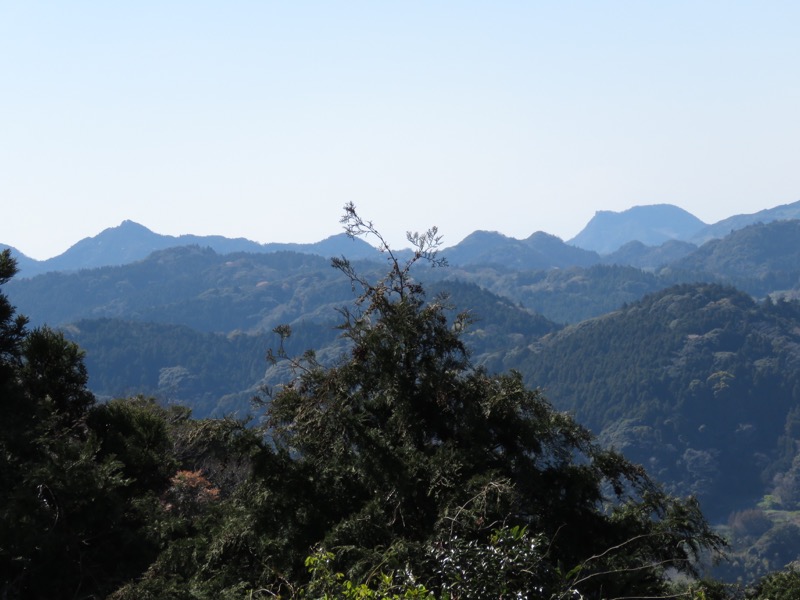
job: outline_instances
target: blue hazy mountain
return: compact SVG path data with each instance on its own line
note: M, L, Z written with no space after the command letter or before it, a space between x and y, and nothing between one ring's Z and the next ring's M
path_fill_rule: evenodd
M800 280L800 220L777 220L769 223L756 223L734 231L722 238L710 240L691 253L669 264L664 272L683 273L693 273L697 280L712 280L733 285L757 297L762 297L779 292L796 289Z
M15 247L0 243L0 252L9 249L12 255L17 261L17 265L21 272L29 272L36 269L39 262L37 260L27 256L21 252Z
M59 255L48 260L38 261L26 257L16 249L12 249L12 253L17 258L20 269L19 277L32 277L42 273L56 271L76 271L81 269L128 264L145 258L155 251L184 246L196 246L212 248L217 254L228 254L238 252L263 253L290 251L308 254L317 254L325 257L345 255L353 259L374 257L380 253L365 241L350 238L344 233L329 237L319 242L307 244L293 243L271 243L263 244L242 238L228 238L217 235L206 236L188 235L174 236L157 234L144 226L126 219L118 226L106 229L96 236L84 238Z
M693 243L677 240L669 240L658 246L648 246L639 241L630 241L614 252L603 257L603 264L630 266L652 271L678 260L694 252L698 247Z
M683 241L699 246L710 240L723 238L732 232L759 223L768 223L781 220L800 219L800 201L748 214L735 215L712 224L707 224L682 208L669 204L660 204L645 206L636 206L621 212L607 211L598 211L582 231L566 243L606 255L615 253L631 242L638 242L647 247L658 247L669 241ZM674 258L673 252L688 251L690 247L670 245L663 249ZM624 263L636 266L641 262L654 263L652 256ZM615 259L619 260L642 248L629 247Z
M749 214L734 215L704 228L695 234L689 241L700 245L712 239L720 239L732 232L759 223L769 223L775 221L800 219L800 200L793 203L778 206Z
M658 246L670 240L687 240L706 227L705 223L687 211L671 204L658 204L646 206L636 206L621 212L607 211L598 211L583 230L568 242L572 245L606 255L614 252L629 242L637 241L647 246Z
M543 232L538 232L523 240L508 237L497 232L476 231L454 246L443 251L443 255L451 265L497 265L513 269L537 270L573 266L589 266L601 261L597 253L570 246L557 237Z
M598 263L628 265L651 269L676 260L707 241L724 237L733 231L758 223L800 218L800 201L749 214L735 215L708 226L689 212L670 204L637 206L621 212L599 211L579 234L567 242L546 232L536 232L526 239L515 239L496 232L476 231L443 252L453 265L479 264L504 266L515 269L541 269L590 266ZM12 247L12 254L17 258L21 279L52 271L76 271L81 269L128 264L145 258L153 252L174 247L195 245L210 248L220 254L240 252L261 253L288 251L331 257L345 255L354 260L380 258L378 250L362 240L352 240L342 233L315 243L260 243L243 238L228 238L217 235L204 236L192 235L171 236L158 234L135 222L127 221L78 242L60 255L44 261L36 261ZM0 243L0 249L8 247Z

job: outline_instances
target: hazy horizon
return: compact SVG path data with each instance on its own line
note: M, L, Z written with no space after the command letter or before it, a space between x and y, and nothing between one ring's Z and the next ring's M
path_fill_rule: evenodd
M379 3L145 2L129 5L77 2L58 5L12 2L0 4L0 199L13 212L0 222L0 241L38 260L58 255L78 241L130 219L158 233L242 237L260 242L313 242L338 233L343 204L351 201L398 247L405 247L405 232L437 225L450 246L476 230L492 230L520 239L541 230L568 241L600 210L622 211L636 205L675 204L707 223L796 201L800 196L800 132L798 75L800 3L782 2L763 4L679 1L665 4L612 1L604 3Z
M157 231L150 227L145 223L140 223L130 219L124 219L122 222L105 227L101 230L72 242L63 250L54 255L41 258L32 256L26 253L23 249L15 247L15 249L29 258L42 261L59 256L84 239L93 238L105 231L109 229L113 229L123 225L125 221L130 221L146 228L156 234L170 236L178 237L182 235L221 235L216 233L203 234L199 234L189 231L182 232L178 234ZM262 244L279 243L295 243L302 244L319 242L336 235L345 233L341 227L339 229L317 239L300 241L294 240L275 241L269 240L264 241L256 240L251 240ZM469 235L481 229L476 229L457 239L443 239L442 249L456 245ZM410 245L407 241L397 244L392 242L393 249L407 249ZM639 205L620 211L605 211L602 208L594 212L611 212L618 213L625 212L633 208L639 208L647 205ZM363 239L372 245L378 245L374 237L369 236ZM535 233L543 230L537 230L515 239L524 239ZM227 235L222 237L233 239L238 238L246 238L246 236ZM783 205L777 205L775 206L768 206L753 212L759 212L760 210L776 208ZM512 238L516 237L506 234L504 231L490 230ZM720 220L741 214L754 214L752 213L739 213L736 215L728 215ZM705 225L713 225L719 221L707 222L704 221ZM589 223L587 221L575 235L584 229ZM560 237L565 243L575 236L569 238ZM376 227L380 230L380 223L375 223ZM443 238L445 237L444 232L439 231ZM0 240L0 245L5 244L4 240ZM544 231L546 233L556 235L551 232Z

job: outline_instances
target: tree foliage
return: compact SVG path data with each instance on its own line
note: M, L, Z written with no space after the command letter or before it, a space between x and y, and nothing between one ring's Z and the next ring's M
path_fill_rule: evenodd
M57 332L43 327L27 332L24 318L16 316L5 295L0 295L0 345L3 349L1 378L2 400L0 407L0 592L3 597L41 598L82 597L104 589L128 567L130 576L137 571L136 560L118 564L128 538L122 496L126 482L115 459L97 460L98 443L86 426L85 417L94 400L86 388L87 377L80 350ZM15 266L6 250L0 259L0 281L5 282L15 273Z
M294 377L268 394L265 429L230 419L191 419L188 410L139 397L98 404L87 390L82 353L59 333L44 328L28 331L4 296L0 295L0 382L3 392L0 420L0 598L216 599L221 598L586 598L675 596L666 573L694 575L699 554L721 548L694 500L670 497L641 468L598 444L589 431L551 406L540 390L527 388L518 373L494 374L473 364L465 339L474 320L469 313L455 313L446 294L428 297L419 276L424 265L440 266L438 231L408 235L415 250L407 259L392 250L376 228L348 205L342 222L350 236L374 236L388 261L384 278L367 275L343 257L332 262L358 294L353 306L339 311L346 350L337 362L319 361L312 350L295 359L284 342L270 358L294 368ZM0 254L0 283L14 275L13 260ZM292 329L279 327L283 343Z
M746 596L747 600L794 600L800 596L800 569L795 565L789 565L786 569L774 572L764 576L747 592Z
M349 354L331 368L319 364L311 353L294 362L299 377L273 394L269 414L274 444L314 478L308 482L321 535L318 543L335 551L337 562L353 576L365 575L378 569L408 567L435 589L445 589L450 583L425 550L464 542L487 543L498 528L525 527L548 538L546 557L553 569L579 567L573 580L587 595L621 592L657 593L664 592L666 568L692 573L692 560L701 549L719 547L720 540L711 533L694 501L669 498L649 479L642 468L597 445L590 434L567 415L554 410L539 391L526 389L519 374L492 375L471 365L461 334L470 319L465 313L448 322L446 297L429 300L413 275L422 262L440 264L436 252L439 240L436 230L408 236L416 251L408 261L400 261L370 221L363 221L350 204L342 221L350 235L374 235L388 259L388 275L376 283L363 279L346 259L335 259L334 266L346 274L360 294L354 311L344 310L343 334L351 343Z

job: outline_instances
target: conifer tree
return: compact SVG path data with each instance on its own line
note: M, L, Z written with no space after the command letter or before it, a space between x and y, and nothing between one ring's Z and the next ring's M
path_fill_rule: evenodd
M590 598L605 594L657 594L666 592L665 570L693 573L693 560L702 549L718 549L722 541L710 531L695 501L670 498L636 465L594 443L592 435L567 415L555 411L539 391L526 389L518 373L494 375L472 365L460 334L471 320L464 312L449 323L447 298L428 299L413 274L426 262L435 266L444 263L436 254L441 240L436 230L407 236L415 250L410 259L402 262L371 222L363 220L349 203L342 221L349 236L374 235L388 260L388 275L375 283L368 280L346 259L334 259L333 265L347 275L360 294L353 310L343 310L342 334L351 342L349 354L334 366L322 366L311 352L294 362L298 377L273 394L268 415L275 447L293 457L297 467L308 476L307 489L319 529L317 543L334 554L338 566L357 578L382 569L410 570L432 590L453 590L454 581L443 565L468 547L492 550L491 540L515 527L547 542L539 548L542 568L516 584L519 591L544 587L543 573L559 574L561 590L574 587Z
M26 330L26 318L17 315L4 294L0 294L0 598L91 598L111 591L134 561L129 562L125 544L131 532L122 515L126 501L122 492L127 483L121 475L118 463L112 459L101 461L96 459L98 444L85 424L87 413L95 401L88 389L82 352L60 333L47 328ZM16 265L7 250L0 254L0 284L7 282L16 272Z

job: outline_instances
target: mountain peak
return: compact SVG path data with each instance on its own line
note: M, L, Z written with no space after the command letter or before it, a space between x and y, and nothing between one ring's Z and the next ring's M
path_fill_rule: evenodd
M134 228L147 229L146 227L134 221L129 219L125 219L120 223L119 228Z
M637 205L621 212L607 211L598 211L586 227L574 238L567 243L603 254L609 254L631 241L639 241L648 246L658 246L671 239L686 240L706 226L704 222L678 206L667 204L656 204L652 205Z

